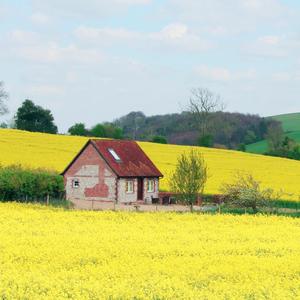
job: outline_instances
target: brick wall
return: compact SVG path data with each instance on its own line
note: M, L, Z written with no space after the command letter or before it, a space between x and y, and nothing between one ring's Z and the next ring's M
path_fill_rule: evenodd
M116 197L116 176L110 169L106 163L99 155L93 146L89 145L68 170L65 175L66 194L68 200L96 200L115 201ZM79 180L79 187L77 188L73 187L73 180Z

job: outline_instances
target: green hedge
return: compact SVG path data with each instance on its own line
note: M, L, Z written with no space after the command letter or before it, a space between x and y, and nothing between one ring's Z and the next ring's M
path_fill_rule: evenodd
M11 200L15 201L19 200L24 201L36 201L45 199L48 195L52 198L61 199L64 197L64 186L63 177L53 172L47 170L39 169L35 170L31 169L26 169L20 166L17 165L13 166L4 167L0 166L0 200Z

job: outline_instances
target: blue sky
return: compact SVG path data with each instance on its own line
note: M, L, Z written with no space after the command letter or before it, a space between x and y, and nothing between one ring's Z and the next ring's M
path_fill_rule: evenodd
M10 96L8 104L12 115L24 99L29 99L52 110L61 132L65 132L73 123L81 121L90 126L99 122L112 120L133 110L140 110L149 115L179 112L188 101L191 88L196 87L208 88L222 97L227 110L266 115L300 111L300 1L266 0L91 0L54 0L50 1L38 0L0 0L0 80L4 81Z

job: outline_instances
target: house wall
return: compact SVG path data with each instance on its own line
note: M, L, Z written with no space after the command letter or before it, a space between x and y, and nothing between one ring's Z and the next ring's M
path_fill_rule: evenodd
M66 194L68 200L91 200L116 201L116 176L97 152L95 148L90 144L87 147L64 175L65 180ZM73 180L79 180L80 188L73 188Z
M129 180L133 180L134 182L134 189L133 193L126 193L126 182L128 179L124 178L120 178L118 181L118 202L120 203L124 203L133 202L137 201L137 178L131 179Z
M152 200L151 195L154 198L158 198L159 196L159 179L157 178L145 178L144 181L144 198L145 202L151 204L152 202ZM147 180L150 180L148 179L153 179L154 181L154 191L152 192L147 192Z
M124 203L133 202L137 201L138 195L138 182L137 178L131 179L121 178L117 181L119 181L118 186L118 195L119 203ZM146 178L144 179L143 188L143 197L146 203L147 203L151 204L152 202L151 196L154 198L158 198L159 194L159 180L158 178ZM133 180L134 182L134 192L132 193L126 193L126 181L129 180ZM147 180L150 180L148 179L153 179L154 181L154 191L152 192L147 192Z

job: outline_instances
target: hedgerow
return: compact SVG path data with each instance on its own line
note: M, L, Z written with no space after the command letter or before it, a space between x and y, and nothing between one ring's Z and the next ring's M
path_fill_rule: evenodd
M18 165L13 165L11 166L0 166L0 200L9 201L7 200L35 201L42 200L48 197L59 199L63 198L64 194L64 184L62 176L61 176L54 172L48 170L42 169L27 169Z

